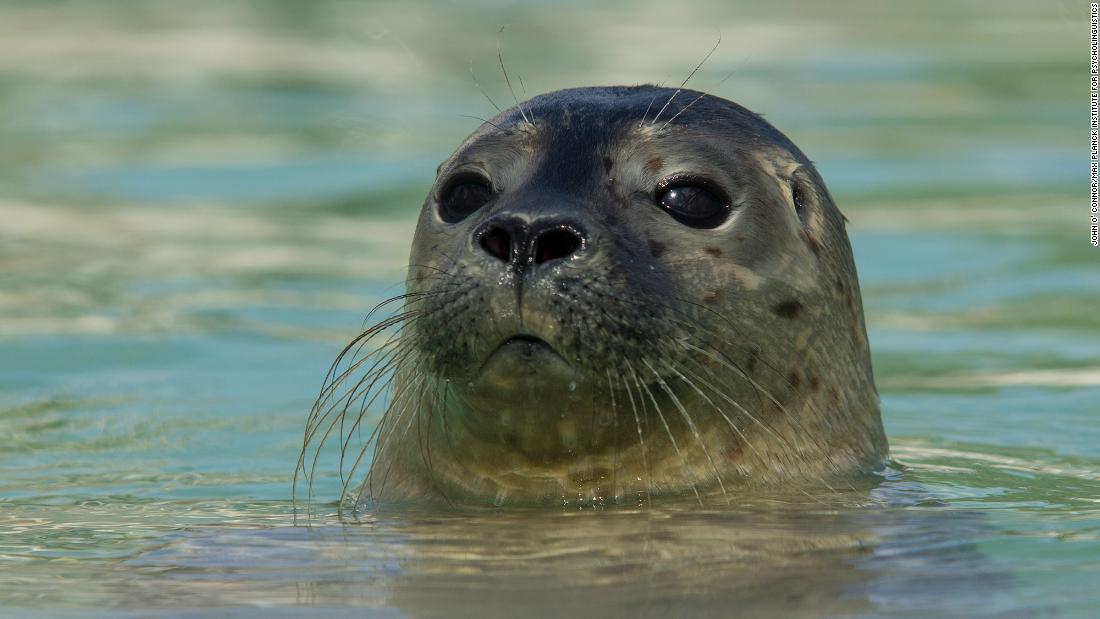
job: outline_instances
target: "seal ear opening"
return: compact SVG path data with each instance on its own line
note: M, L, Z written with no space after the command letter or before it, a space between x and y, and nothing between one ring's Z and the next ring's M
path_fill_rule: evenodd
M796 180L792 179L791 184L791 192L792 198L796 212L801 217L804 210L804 205L802 193L799 185Z
M794 209L802 225L806 226L810 217L810 204L813 194L804 185L798 174L792 174L789 181L789 185L790 193Z

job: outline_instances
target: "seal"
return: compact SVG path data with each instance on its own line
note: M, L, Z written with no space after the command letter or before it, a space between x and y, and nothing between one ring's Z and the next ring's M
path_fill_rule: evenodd
M878 408L857 276L843 218L812 163L789 139L752 111L701 91L646 86L573 88L536 96L484 122L441 166L421 211L412 245L406 293L387 302L400 310L357 337L336 360L307 425L299 470L311 475L326 439L340 436L344 505L436 498L467 504L625 505L674 496L733 499L752 488L802 487L879 469L889 453ZM379 410L385 411L370 438L353 446L364 422Z

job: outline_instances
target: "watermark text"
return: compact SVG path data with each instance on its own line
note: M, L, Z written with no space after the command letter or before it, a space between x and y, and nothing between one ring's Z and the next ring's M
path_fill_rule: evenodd
M1098 61L1098 22L1100 22L1100 3L1092 2L1090 6L1090 111L1090 237L1092 246L1100 246L1100 220L1098 220L1098 194L1100 194L1100 113L1098 113L1098 95L1100 95L1100 65Z

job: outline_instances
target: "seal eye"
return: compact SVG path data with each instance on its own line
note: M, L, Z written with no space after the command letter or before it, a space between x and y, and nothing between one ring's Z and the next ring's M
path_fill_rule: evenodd
M488 182L480 176L464 175L454 179L447 184L442 192L439 201L439 215L446 223L456 223L464 219L487 203L492 197L492 189Z
M729 200L720 192L711 188L708 183L693 179L672 179L661 184L657 187L656 202L679 222L692 228L707 229L716 227L726 220L730 212Z

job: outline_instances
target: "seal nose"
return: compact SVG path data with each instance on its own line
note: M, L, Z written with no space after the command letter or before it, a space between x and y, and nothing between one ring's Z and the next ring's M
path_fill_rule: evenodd
M586 246L586 236L582 227L574 222L555 220L543 220L529 224L519 219L509 218L487 222L475 232L476 244L487 253L497 259L520 268L530 263L541 264L573 256Z

